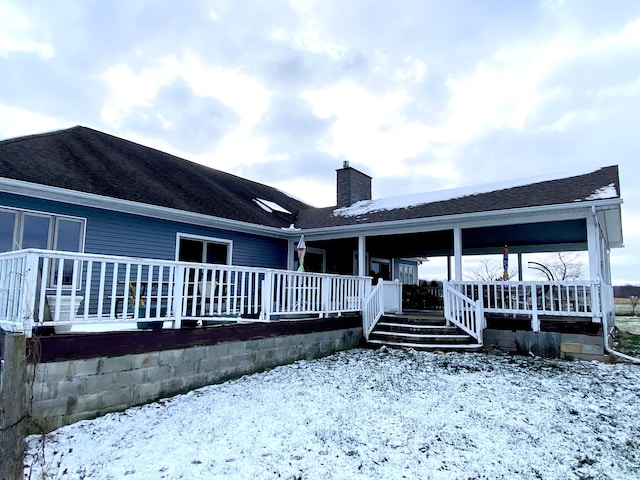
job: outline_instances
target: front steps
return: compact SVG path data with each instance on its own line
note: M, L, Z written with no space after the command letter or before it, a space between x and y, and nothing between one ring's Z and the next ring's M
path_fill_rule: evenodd
M443 314L439 312L425 312L423 313L413 313L398 315L384 315L376 325L369 337L368 344L374 346L383 345L394 348L402 348L431 351L477 351L483 347L474 339L456 326L447 326Z

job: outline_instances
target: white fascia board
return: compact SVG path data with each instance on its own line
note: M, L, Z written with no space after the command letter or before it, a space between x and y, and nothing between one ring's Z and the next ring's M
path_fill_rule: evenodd
M448 230L458 226L465 229L491 226L566 220L582 218L588 218L591 214L591 207L595 206L597 210L612 208L619 210L622 199L609 199L603 200L546 206L541 206L460 214L454 215L390 221L386 222L370 223L312 229L304 229L302 233L308 238L315 240L346 238L364 234L369 236Z
M0 181L0 191L8 193L54 201L143 216L207 227L258 235L285 239L290 238L291 234L279 228L260 225L217 217L176 209L109 197L56 187L3 178Z

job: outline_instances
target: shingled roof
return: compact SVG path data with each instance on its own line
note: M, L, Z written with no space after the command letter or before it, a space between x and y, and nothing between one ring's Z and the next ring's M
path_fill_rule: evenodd
M56 187L92 194L153 205L273 227L287 227L294 222L297 212L311 207L274 188L198 164L148 147L82 126L77 126L69 129L0 141L0 177ZM269 209L267 204L259 205L254 199L265 200L284 208Z
M70 129L0 141L0 177L174 209L265 226L285 228L293 224L298 228L308 229L367 224L478 213L483 212L576 203L602 199L620 199L618 166L605 167L590 173L485 191L475 190L440 192L428 192L423 195L362 201L345 208L314 208L271 187L223 172L120 138L85 127L77 126Z
M330 207L321 209L308 209L300 212L296 226L302 228L313 228L362 224L466 214L531 207L571 204L593 200L616 199L620 198L620 186L617 166L609 166L590 173L505 188L498 188L480 193L471 193L473 189L445 191L412 196L362 201L345 208Z

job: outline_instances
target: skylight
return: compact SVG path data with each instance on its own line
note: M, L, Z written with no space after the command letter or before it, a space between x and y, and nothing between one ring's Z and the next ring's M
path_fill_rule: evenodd
M285 208L274 202L262 199L257 198L253 200L253 201L264 210L270 213L279 212L291 215L291 212Z

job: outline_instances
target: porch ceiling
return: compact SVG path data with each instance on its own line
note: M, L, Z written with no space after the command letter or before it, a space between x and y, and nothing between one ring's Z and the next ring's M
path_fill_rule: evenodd
M507 244L511 253L587 250L586 220L582 219L551 222L543 222L462 229L463 255L483 254L500 254ZM386 258L421 257L453 255L453 230L393 235L382 235L367 237L367 250L370 255Z

